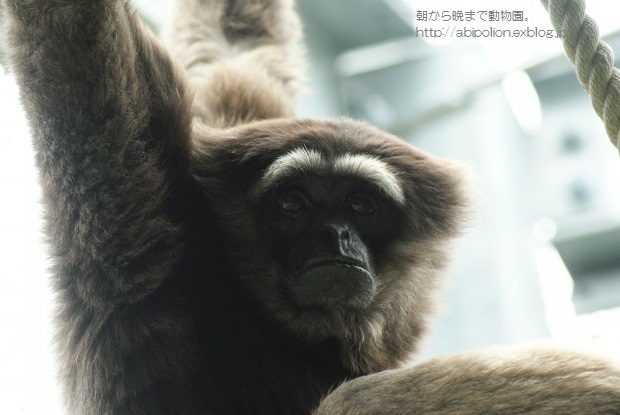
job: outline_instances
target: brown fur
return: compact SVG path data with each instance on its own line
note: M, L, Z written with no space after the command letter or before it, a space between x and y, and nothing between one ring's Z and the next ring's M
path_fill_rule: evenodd
M242 1L202 0L202 1L176 1L175 15L165 31L164 37L173 57L184 67L194 91L193 115L207 125L219 128L243 124L255 120L293 116L293 95L297 88L295 83L300 77L303 66L303 47L301 41L301 26L291 0L258 0Z
M355 377L398 367L417 349L433 304L433 295L446 260L447 243L460 232L467 201L458 169L364 123L346 119L322 120L293 119L292 100L300 67L300 25L290 0L180 0L166 38L170 53L143 27L125 0L2 0L7 16L9 56L29 118L46 204L47 232L54 260L54 284L59 305L57 344L67 407L73 414L309 414L336 386ZM376 294L367 310L321 313L292 306L275 287L280 269L264 239L257 216L260 201L253 190L262 173L278 157L301 146L319 151L328 159L347 152L371 155L381 160L397 178L405 196L403 228L377 261L379 280ZM493 352L439 359L407 369L383 372L346 383L327 398L320 413L416 413L451 410L469 414L494 412L496 400L510 413L551 407L569 415L589 405L608 415L620 406L618 371L597 359L556 352L536 351L515 356ZM538 365L542 357L552 364ZM548 387L535 380L544 378Z
M549 345L542 344L529 346L496 348L464 353L438 358L404 369L387 371L359 378L343 385L337 389L324 400L315 415L449 414L462 415L500 414L504 415L521 414L537 415L620 414L620 377L619 368L608 361L577 350L562 349Z

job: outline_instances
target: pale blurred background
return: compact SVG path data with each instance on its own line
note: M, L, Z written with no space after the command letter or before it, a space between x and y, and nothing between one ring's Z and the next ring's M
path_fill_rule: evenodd
M346 115L367 120L436 155L459 159L473 166L479 217L455 246L453 266L448 270L443 313L436 319L434 334L428 341L423 358L494 344L506 344L548 338L574 344L588 344L620 361L620 160L562 51L560 39L433 39L421 37L421 30L439 23L421 20L424 12L470 10L523 11L529 20L493 23L516 29L551 27L538 1L440 0L299 0L309 51L308 92L299 99L299 115L317 117ZM6 67L0 68L0 372L0 414L61 414L50 345L52 297L48 287L45 247L41 244L39 195L27 129L14 82ZM588 11L599 23L605 38L617 52L620 48L620 17L620 5L614 0L588 0ZM166 0L134 0L148 24L157 31L168 14Z

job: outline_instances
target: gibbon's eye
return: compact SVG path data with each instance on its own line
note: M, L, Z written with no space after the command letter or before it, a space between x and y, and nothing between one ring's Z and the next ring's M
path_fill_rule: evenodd
M362 194L354 194L348 198L347 205L354 211L359 214L364 215L370 215L374 213L378 210L378 206L374 199L366 195Z
M301 192L295 191L286 192L279 196L277 203L281 211L285 213L295 213L307 207L308 203L307 199Z

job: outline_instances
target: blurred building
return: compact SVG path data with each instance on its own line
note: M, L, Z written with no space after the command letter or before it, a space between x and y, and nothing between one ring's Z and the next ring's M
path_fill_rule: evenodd
M420 37L416 27L416 14L423 1L300 1L309 46L311 89L319 92L304 98L300 107L301 115L322 116L347 115L368 120L437 155L459 159L471 164L475 172L474 189L478 197L478 218L455 247L455 258L444 297L445 311L437 320L435 334L426 350L431 355L498 343L512 343L550 336L570 342L596 340L600 346L619 358L620 288L620 168L617 150L612 146L562 50L560 39L509 40L484 39L438 42ZM606 26L606 39L616 50L620 50L620 38L613 26ZM597 10L606 10L601 1ZM548 19L540 6L541 17Z

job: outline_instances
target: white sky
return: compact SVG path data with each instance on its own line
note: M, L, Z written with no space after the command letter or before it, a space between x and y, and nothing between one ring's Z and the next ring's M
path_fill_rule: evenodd
M0 206L0 414L40 414L53 415L61 413L54 373L51 340L51 323L50 319L52 304L46 271L46 255L40 239L40 218L39 193L28 131L22 110L18 104L17 89L12 78L0 74L0 192L3 198Z

